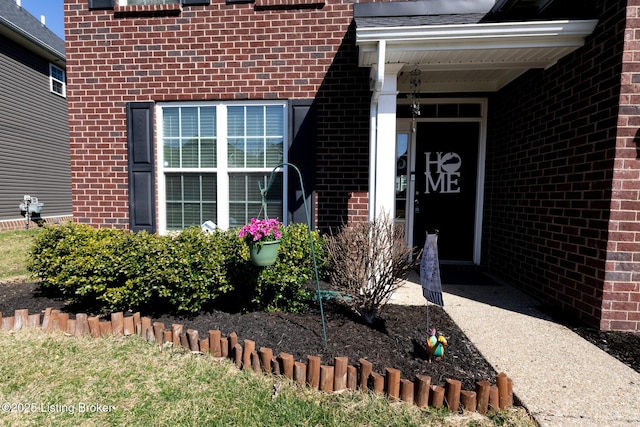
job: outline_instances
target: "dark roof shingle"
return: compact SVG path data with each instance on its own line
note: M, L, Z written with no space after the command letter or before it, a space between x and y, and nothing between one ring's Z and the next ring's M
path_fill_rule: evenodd
M65 59L65 42L36 18L23 8L17 5L14 0L0 0L0 25L4 26L26 38L63 60Z
M482 13L476 13L472 14L457 14L435 15L401 16L375 16L355 17L355 20L357 28L394 27L420 26L441 25L446 25L475 24L481 21L486 15Z

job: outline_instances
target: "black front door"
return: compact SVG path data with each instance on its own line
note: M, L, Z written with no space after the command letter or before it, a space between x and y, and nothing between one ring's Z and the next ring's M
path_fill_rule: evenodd
M441 261L473 262L475 227L479 137L480 125L476 122L427 122L418 124L416 137L415 188L414 245L423 248L426 232L434 233L438 229L439 257Z

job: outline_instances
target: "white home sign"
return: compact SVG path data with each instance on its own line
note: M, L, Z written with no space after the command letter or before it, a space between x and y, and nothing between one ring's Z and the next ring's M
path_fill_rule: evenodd
M460 193L459 179L460 175L460 171L462 161L458 153L450 152L445 153L441 152L432 153L430 152L425 152L426 162L425 174L426 180L426 188L425 193ZM435 160L430 159L432 154L435 154Z

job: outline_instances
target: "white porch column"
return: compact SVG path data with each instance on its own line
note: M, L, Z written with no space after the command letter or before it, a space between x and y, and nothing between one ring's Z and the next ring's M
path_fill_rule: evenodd
M384 77L380 88L375 87L371 107L371 149L369 203L369 219L372 220L384 213L388 214L391 218L395 218L395 185L396 163L396 121L397 85L397 75L403 64L383 64L384 69Z

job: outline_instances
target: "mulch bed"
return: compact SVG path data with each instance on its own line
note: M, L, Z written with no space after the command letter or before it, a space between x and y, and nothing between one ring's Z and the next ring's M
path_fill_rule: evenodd
M355 316L337 304L328 301L323 304L328 344L325 348L320 310L316 307L304 313L252 312L243 314L212 310L191 316L153 315L154 321L164 322L167 327L175 323L182 324L185 329L197 329L202 337L207 336L208 330L220 330L224 337L234 331L242 344L245 338L255 341L257 349L264 347L271 348L276 356L281 352L293 354L295 360L305 362L309 355L321 356L322 364L333 364L334 357L348 357L351 364L355 364L363 357L373 364L374 371L384 375L386 368L400 369L403 378L412 380L419 374L430 376L433 384L443 385L446 378L461 380L463 389L474 390L476 381L488 380L493 382L496 372L477 350L473 344L440 307L431 304L429 310L430 324L446 337L449 344L441 361L429 363L424 345L426 338L426 318L425 307L388 305L382 313L382 320L372 327L364 324ZM41 295L35 283L15 281L11 282L0 282L0 311L5 316L13 315L15 309L28 309L31 314L41 312L48 307L64 310L69 308L64 301ZM615 332L601 332L582 327L573 327L574 331L640 373L640 335ZM75 308L70 313L82 312Z
M427 336L425 307L389 305L382 312L382 320L372 327L364 324L344 308L327 300L323 304L328 345L325 348L321 314L317 307L303 313L260 312L240 313L227 313L216 309L190 316L152 315L153 320L163 322L168 327L174 323L182 324L184 329L197 329L201 337L207 336L209 330L220 330L224 337L232 332L237 333L240 344L245 338L255 341L257 349L264 347L271 348L276 356L281 352L291 353L296 361L306 362L309 355L321 357L322 364L333 364L334 357L349 357L349 364L355 364L363 357L373 364L374 371L384 375L386 368L400 369L403 378L412 380L419 374L431 376L433 384L443 385L446 378L461 380L463 389L474 390L476 381L485 380L493 381L496 373L465 335L440 307L431 305L429 309L430 324L448 339L444 358L439 362L428 363L425 345ZM5 316L13 315L15 309L28 309L31 314L42 312L48 307L65 311L69 309L65 302L42 295L34 282L0 282L0 311ZM71 313L81 312L75 307Z
M572 327L572 330L585 339L619 360L640 374L640 334L626 333L610 331L599 331L592 328L580 327Z
M255 312L244 314L232 314L216 311L200 314L192 318L177 318L163 315L157 319L168 325L175 322L183 324L185 328L197 329L201 333L211 329L220 329L222 333L237 332L240 343L244 339L250 339L256 342L256 348L265 347L273 349L275 355L284 352L292 354L295 360L306 361L308 355L321 356L322 364L333 364L334 357L348 356L350 364L356 364L360 358L364 358L373 364L374 371L384 375L386 367L400 369L403 378L413 380L417 374L428 375L434 384L444 385L445 378L457 379L463 382L463 388L475 391L475 381L494 379L495 372L464 334L439 307L430 307L430 324L438 326L440 333L446 336L449 345L445 350L445 357L439 362L428 363L426 349L425 307L388 305L382 315L384 319L373 327L365 325L347 311L333 303L324 303L324 311L328 346L324 347L324 336L320 311L316 308L304 313L275 313Z

